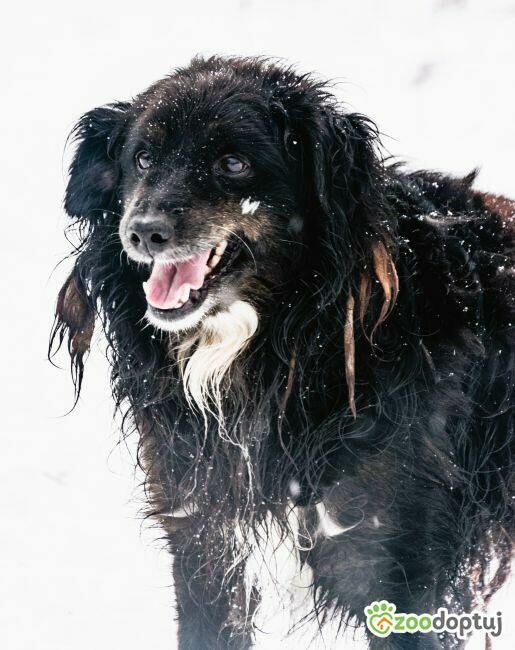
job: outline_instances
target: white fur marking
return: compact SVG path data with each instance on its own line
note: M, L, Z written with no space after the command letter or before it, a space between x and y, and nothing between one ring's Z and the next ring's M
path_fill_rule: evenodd
M288 517L292 534L286 536L271 514L252 540L248 540L250 550L245 563L245 578L248 597L253 587L258 589L260 596L260 602L253 616L253 622L257 635L262 634L270 638L283 639L299 621L312 610L313 605L311 589L313 578L311 569L307 564L301 565L298 548L299 512L298 508L291 508Z
M177 348L177 355L183 378L185 393L190 404L195 404L205 419L211 412L223 427L221 384L223 379L233 362L246 346L258 328L258 316L254 308L247 302L239 300L231 304L227 309L204 319L199 330L183 340Z
M343 533L353 528L355 526L346 527L342 527L335 522L330 516L323 501L316 504L317 511L319 518L319 525L318 532L327 537L333 537Z
M249 197L240 201L242 212L243 215L248 214L254 215L260 204L260 201L252 201Z
M300 563L299 549L309 550L313 544L300 530L300 519L303 515L302 508L290 507L288 511L288 521L290 533L286 538L270 514L263 527L263 532L246 541L247 550L245 564L245 574L247 593L254 587L258 589L261 601L253 615L255 639L253 650L305 650L329 650L333 648L366 648L365 634L350 627L343 631L339 629L339 616L329 616L321 627L314 614L313 574L309 565Z

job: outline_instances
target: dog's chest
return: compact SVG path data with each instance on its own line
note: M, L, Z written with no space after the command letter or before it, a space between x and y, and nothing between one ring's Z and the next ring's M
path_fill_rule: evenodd
M327 521L320 521L319 528L312 537L299 533L297 508L293 508L287 518L293 535L285 536L271 517L266 523L262 532L257 530L250 543L250 549L245 562L245 577L247 594L253 587L259 594L260 601L252 617L255 639L254 649L267 650L279 647L283 650L325 650L337 647L347 647L353 649L366 648L363 637L363 643L353 629L343 634L338 630L339 624L338 615L331 619L332 611L325 612L328 620L322 624L314 609L313 571L309 565L301 560L303 551L307 551L316 542L315 535L329 535L341 532L328 528Z

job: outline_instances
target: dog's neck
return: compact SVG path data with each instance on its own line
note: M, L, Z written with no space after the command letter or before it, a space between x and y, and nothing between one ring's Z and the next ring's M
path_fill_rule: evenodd
M192 333L186 334L178 344L173 346L172 353L176 355L182 378L185 395L190 406L197 408L206 422L209 414L218 420L220 427L224 426L222 398L222 385L233 362L246 347L258 328L258 315L255 309L247 302L239 300L231 304L229 308L206 318L199 329Z

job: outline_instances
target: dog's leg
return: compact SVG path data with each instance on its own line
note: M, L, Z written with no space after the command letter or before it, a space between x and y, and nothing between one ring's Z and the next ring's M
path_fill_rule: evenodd
M459 613L469 604L456 594L452 602L446 597L452 586L450 577L456 561L456 553L451 547L446 554L437 544L442 534L451 539L456 539L455 518L447 517L433 505L445 502L447 493L438 485L410 480L403 490L402 477L390 478L386 472L383 477L378 469L369 473L373 478L370 483L360 483L354 476L344 480L326 494L322 508L319 503L315 513L308 516L308 520L314 528L312 535L317 541L309 553L308 560L313 572L315 591L323 607L336 606L344 620L364 626L372 615L377 621L383 606L391 619L394 612L410 614L434 614L439 607L448 606L451 613ZM451 648L459 647L458 637L440 638L432 633L410 633L399 629L391 632L385 639L368 632L370 650L385 650ZM388 489L388 485L394 485L401 493ZM442 532L441 518L446 524ZM431 499L426 494L432 489Z
M327 604L327 612L333 604L339 604L342 623L348 619L351 628L357 623L365 628L366 618L365 611L381 600L396 605L396 612L421 614L434 612L435 590L428 585L428 589L417 589L414 576L407 574L400 561L382 548L379 536L368 530L368 538L351 532L338 535L338 539L326 539L313 549L308 560L313 570L314 585ZM401 633L392 631L388 637L377 637L367 628L367 637L370 650L434 650L460 647L459 639L439 639L435 633ZM332 624L337 633L323 627L322 632L337 648L345 629L345 622L341 628L333 625L337 615Z
M205 575L205 558L197 553L197 549L193 548L174 555L174 582L177 605L179 650L248 650L251 646L251 635L246 629L234 624L234 614L233 609L237 606L234 601L234 593L239 588L237 583L238 577L223 582L221 576L212 576L207 581Z

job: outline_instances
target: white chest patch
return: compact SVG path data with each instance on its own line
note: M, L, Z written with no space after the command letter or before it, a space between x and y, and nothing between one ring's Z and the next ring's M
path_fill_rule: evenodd
M181 370L186 397L190 403L196 406L205 419L209 413L215 416L222 426L223 415L221 385L223 379L236 357L242 352L257 329L258 325L258 316L256 310L248 302L237 300L225 310L205 318L200 329L189 336L185 336L176 349L179 366Z

